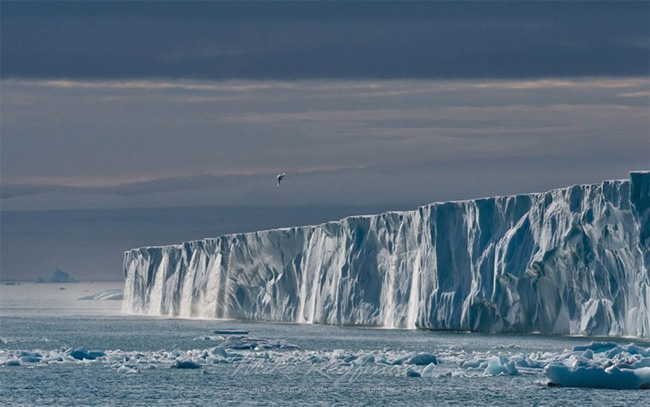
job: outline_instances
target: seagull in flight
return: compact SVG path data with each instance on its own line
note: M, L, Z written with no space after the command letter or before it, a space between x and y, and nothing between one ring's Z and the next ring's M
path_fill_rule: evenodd
M281 182L286 175L286 172L277 175L277 187L280 187L281 183Z

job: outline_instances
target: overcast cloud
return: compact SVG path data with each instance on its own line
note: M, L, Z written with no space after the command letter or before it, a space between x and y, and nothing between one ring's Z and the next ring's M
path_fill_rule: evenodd
M648 73L648 31L649 3L645 1L383 2L213 2L18 2L7 0L0 5L2 18L1 74L3 78L84 78L103 79L160 77L194 79L281 79L502 78L565 76L642 76Z
M441 200L540 190L570 184L626 177L629 170L649 167L648 109L649 6L647 2L204 2L2 2L0 49L2 160L0 190L3 209L208 205L364 204L370 201L401 206ZM273 185L276 172L289 172L281 192Z
M2 196L4 209L56 207L215 205L362 204L366 202L416 205L441 200L541 190L572 183L595 182L609 178L625 178L629 170L647 167L649 140L647 78L598 79L519 81L318 81L276 82L262 81L215 82L160 81L114 82L3 80ZM281 191L275 187L274 174L285 171L289 174Z

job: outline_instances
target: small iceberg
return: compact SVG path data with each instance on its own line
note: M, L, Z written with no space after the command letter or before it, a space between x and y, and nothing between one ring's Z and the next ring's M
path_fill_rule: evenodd
M413 356L406 361L406 365L407 364L419 366L426 366L430 364L438 364L438 360L437 360L436 356L428 353L420 353Z
M519 372L515 365L515 362L510 360L506 357L502 357L492 356L487 359L487 366L484 372L487 375L495 376L500 375L514 376L519 374Z
M77 299L80 300L123 300L124 295L124 291L121 287L116 289L109 289L100 291L94 294L85 296Z
M24 363L39 363L43 357L41 353L35 352L21 351L20 354L20 361Z
M77 360L83 360L85 359L90 360L94 360L100 357L105 357L107 353L100 351L88 351L85 347L81 347L76 349L67 351L68 355Z
M219 336L201 336L193 338L194 341L223 341L225 338L223 336L217 335Z
M421 377L421 373L415 370L413 370L409 368L408 370L407 368L406 375L408 377L417 378Z
M549 379L549 386L582 387L617 389L650 389L650 348L646 349L632 344L620 346L614 343L593 342L589 345L575 347L573 351L562 354L556 357L545 367L544 372Z
M249 334L249 330L231 329L226 329L219 329L212 331L216 334L227 335L247 335Z
M197 369L201 367L201 365L192 361L188 360L176 360L171 366L171 368L182 369Z
M423 377L429 378L433 378L434 377L435 367L436 364L432 363L428 365L422 370L421 375Z
M552 363L545 370L546 375L550 380L549 385L554 386L577 387L586 387L616 389L650 389L650 367L634 369L623 369L612 366L605 368L598 366L581 366L572 368L561 363Z
M79 281L73 277L69 274L57 268L55 268L48 276L44 277L38 277L37 282L40 283L76 283Z

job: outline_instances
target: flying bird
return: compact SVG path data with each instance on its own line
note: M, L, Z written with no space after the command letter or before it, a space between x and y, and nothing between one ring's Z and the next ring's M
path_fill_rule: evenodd
M277 175L277 187L280 187L281 183L281 182L286 175L286 173L282 173Z

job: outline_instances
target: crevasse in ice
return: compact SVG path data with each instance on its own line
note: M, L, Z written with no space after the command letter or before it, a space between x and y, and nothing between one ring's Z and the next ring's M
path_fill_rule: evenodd
M124 268L125 277L124 309L129 312L157 315L246 319L308 323L369 325L389 327L650 337L650 172L632 172L629 180L606 181L596 185L580 185L539 193L430 204L414 211L352 217L324 224L230 235L169 246L133 249L125 253Z

